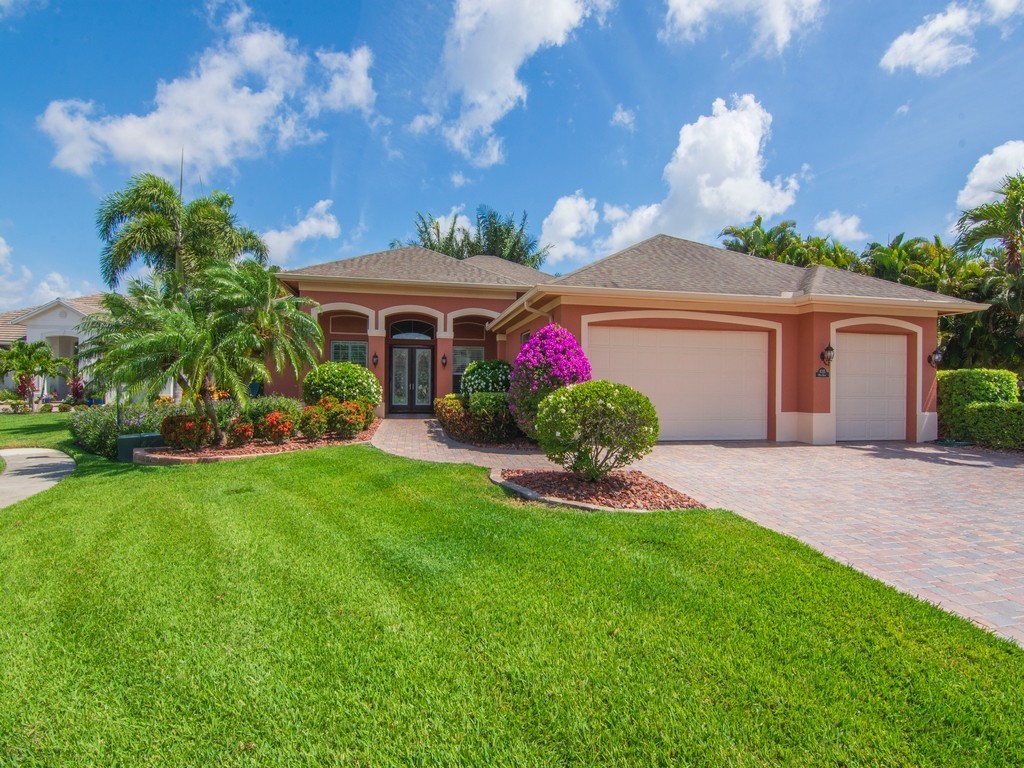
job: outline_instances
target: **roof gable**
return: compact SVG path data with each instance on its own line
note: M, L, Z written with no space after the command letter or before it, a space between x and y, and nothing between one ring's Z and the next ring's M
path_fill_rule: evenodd
M95 294L84 297L67 298L58 297L49 302L24 310L19 314L12 318L10 322L22 325L29 321L54 309L62 307L84 317L102 311L102 300L105 294Z

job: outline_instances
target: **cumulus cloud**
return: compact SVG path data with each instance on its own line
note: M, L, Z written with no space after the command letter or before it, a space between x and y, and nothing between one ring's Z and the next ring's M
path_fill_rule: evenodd
M182 151L191 170L202 173L229 166L239 159L258 157L272 144L282 148L323 137L310 121L325 110L372 110L375 96L369 74L373 54L365 46L347 54L320 50L315 61L299 49L297 42L271 26L253 21L248 6L236 3L218 25L222 40L202 53L194 69L184 76L157 84L153 110L144 114L104 115L93 101L75 98L52 101L38 119L38 125L56 144L53 166L81 175L88 175L96 164L112 161L136 170L176 171Z
M880 61L880 65L891 73L901 68L909 68L919 75L939 75L955 67L968 64L977 53L970 43L976 26L982 22L982 16L978 12L953 2L941 13L929 16L915 29L900 35L890 46Z
M705 34L712 21L717 17L738 17L753 16L755 20L756 44L759 51L781 53L790 42L794 36L815 26L825 12L824 0L667 0L667 12L664 27L660 35L664 39L681 38L692 42Z
M262 236L267 244L271 260L277 264L283 264L289 260L298 245L309 240L321 238L336 239L341 235L341 229L337 219L330 211L333 201L329 199L319 200L296 224L284 229L267 231Z
M605 209L606 220L613 224L611 235L601 244L606 250L614 251L659 232L697 239L710 239L726 225L747 221L757 214L768 218L785 212L795 201L800 182L795 175L770 179L764 177L764 148L770 136L772 117L752 95L733 96L730 104L719 98L713 103L712 113L680 128L678 147L662 173L669 190L664 200L630 209L615 207Z
M626 109L620 104L618 104L610 121L610 125L623 128L630 132L634 132L636 128L635 122L636 120L636 115L634 110Z
M1024 14L1024 0L987 0L986 4L990 14L990 17L993 23L999 23L1004 21L1017 14Z
M32 271L23 265L15 265L13 258L13 247L0 235L0 311L24 308L47 302L59 297L69 298L96 291L96 287L87 282L82 282L76 286L59 272L49 272L41 280L35 281Z
M1002 185L1004 177L1024 172L1024 141L1016 140L1004 143L979 159L969 174L966 183L957 196L957 205L962 209L972 208L997 199L999 194L995 191Z
M816 232L824 236L830 236L835 240L846 243L864 241L871 236L863 231L860 218L856 215L844 215L836 209L826 217L817 219L814 226Z
M449 145L477 167L487 167L504 161L503 140L493 132L495 124L516 107L526 102L528 89L518 76L519 68L540 49L564 45L573 31L592 15L600 17L611 7L613 0L457 0L453 19L446 34L442 67L442 73L448 96L455 95L458 105L458 115L448 121L442 116L443 108L416 117L409 126L413 132L423 132L439 126Z
M561 197L556 202L552 210L543 221L540 242L551 247L548 259L548 263L555 264L563 260L582 260L590 254L589 248L577 242L578 238L592 236L599 221L596 199L587 199L580 189L573 194Z

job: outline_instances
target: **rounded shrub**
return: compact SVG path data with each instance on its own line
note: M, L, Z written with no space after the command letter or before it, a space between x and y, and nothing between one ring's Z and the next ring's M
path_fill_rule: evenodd
M308 406L304 408L298 422L298 428L303 437L310 439L317 439L323 437L326 433L328 429L328 422L326 413L324 407L318 406Z
M211 442L213 433L211 420L205 417L199 417L192 414L181 414L166 417L161 424L160 433L165 443L172 447L195 451Z
M479 437L464 399L457 394L450 394L434 400L434 413L445 432L452 438L459 441L472 441Z
M651 451L658 438L659 426L655 408L646 396L626 385L599 380L569 386L552 392L540 404L537 419L537 433L539 442L549 459L585 480L593 482L602 479L615 469L632 463Z
M382 388L375 375L366 368L358 364L346 362L330 362L321 364L309 372L303 381L303 399L309 405L315 404L325 397L334 397L343 402L347 401L366 400L377 406L382 402Z
M1017 375L1014 371L991 369L958 369L937 372L938 413L941 431L944 435L958 439L970 439L970 428L965 407L973 403L1015 403L1019 401Z
M591 365L571 332L559 325L552 323L542 328L523 345L512 366L508 399L510 411L518 426L530 439L537 439L536 425L537 411L542 400L553 391L572 384L589 381L591 377Z
M293 423L297 423L302 412L303 404L300 400L283 396L261 396L249 400L243 412L244 417L251 423L256 426L257 436L261 436L259 430L260 425L268 414L278 412L287 414ZM230 407L229 402L224 405ZM221 407L219 402L217 408Z
M251 442L254 436L254 428L252 424L239 416L228 421L225 431L227 447L234 448L243 446Z
M509 441L517 435L518 430L510 412L506 395L500 392L476 392L468 397L468 406L470 417L475 428L484 440L497 443Z
M505 360L487 360L472 362L468 365L463 374L460 385L460 392L465 397L470 397L475 393L507 393L509 389L512 365Z
M258 425L259 434L268 441L276 445L279 445L290 439L294 431L295 420L289 414L282 412L273 412L266 415Z

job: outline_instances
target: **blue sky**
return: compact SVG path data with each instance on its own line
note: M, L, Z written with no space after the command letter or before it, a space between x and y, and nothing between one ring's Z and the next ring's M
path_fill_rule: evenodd
M528 211L533 231L554 248L547 269L561 273L660 231L712 243L724 225L747 223L759 212L770 222L793 218L803 233L829 234L855 248L899 234L947 234L960 209L986 200L1004 175L1024 168L1024 83L1019 74L1024 0L901 0L398 0L394 2L217 2L141 3L118 0L0 0L0 310L100 290L95 214L100 199L143 170L174 177L184 148L186 197L216 188L232 192L240 221L266 234L275 262L292 267L380 250L394 238L410 237L416 211L448 218L486 203L501 211Z

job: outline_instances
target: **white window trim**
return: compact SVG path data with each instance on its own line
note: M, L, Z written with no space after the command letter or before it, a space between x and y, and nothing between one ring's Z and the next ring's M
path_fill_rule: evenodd
M351 360L342 360L335 356L335 345L361 345L363 349L363 362L358 364L368 367L368 342L362 341L332 340L330 344L330 362L351 362ZM347 356L351 359L351 353Z

